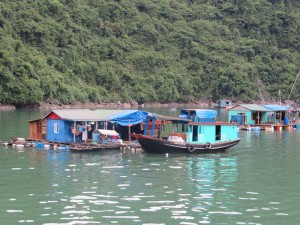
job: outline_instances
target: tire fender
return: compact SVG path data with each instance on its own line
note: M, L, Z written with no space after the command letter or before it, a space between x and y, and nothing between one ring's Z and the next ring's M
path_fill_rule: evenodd
M211 143L209 142L208 141L205 145L206 149L211 149Z
M195 150L194 146L190 145L187 146L189 152L193 152Z

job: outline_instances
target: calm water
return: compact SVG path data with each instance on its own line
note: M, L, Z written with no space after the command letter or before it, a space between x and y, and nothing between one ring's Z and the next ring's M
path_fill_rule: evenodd
M41 150L33 148L23 149L7 148L0 144L0 225L31 224L57 225L62 224L114 224L127 225L131 224L158 225L231 224L280 224L287 225L300 224L300 166L300 129L287 132L254 132L240 131L242 142L223 154L209 154L196 156L184 155L157 155L142 153L111 151L88 154L71 153L65 150ZM28 120L35 119L44 113L28 110L26 111L0 112L0 140L5 140L11 137L28 137ZM219 117L227 119L223 111Z

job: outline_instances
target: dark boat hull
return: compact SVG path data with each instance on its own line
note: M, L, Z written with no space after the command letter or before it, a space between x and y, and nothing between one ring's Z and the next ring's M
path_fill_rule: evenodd
M240 139L237 139L232 141L220 142L212 144L208 143L204 144L198 144L180 143L176 143L165 140L162 140L144 136L145 137L140 137L138 140L143 149L147 152L152 153L197 153L195 154L208 153L221 152L239 143Z

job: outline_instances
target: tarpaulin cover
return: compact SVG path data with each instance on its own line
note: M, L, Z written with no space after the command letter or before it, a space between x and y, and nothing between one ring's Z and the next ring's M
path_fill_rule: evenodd
M212 119L216 118L217 114L217 111L215 110L199 110L197 111L196 112L196 116L201 119Z
M264 105L265 108L275 111L287 111L289 108L290 107L279 105Z
M142 122L147 117L148 113L148 112L137 110L124 110L126 111L122 112L105 117L111 122L120 124L121 126L125 126L138 124Z
M195 118L204 119L215 119L217 115L217 111L215 110L210 110L192 109L184 109L183 111L182 109L179 117L182 118L192 118L190 119L197 117Z

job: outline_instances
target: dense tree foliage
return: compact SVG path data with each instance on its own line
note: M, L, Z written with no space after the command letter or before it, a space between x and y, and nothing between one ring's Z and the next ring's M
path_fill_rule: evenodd
M11 103L19 106L35 104L42 101L58 101L64 104L79 102L98 102L129 101L133 99L138 101L181 102L211 98L215 100L222 98L230 98L243 101L259 100L261 97L277 99L279 89L286 96L290 94L291 87L299 70L300 47L300 3L296 0L163 0L38 0L1 0L0 5L0 103ZM295 92L291 94L291 98L297 97L300 85L295 84Z

